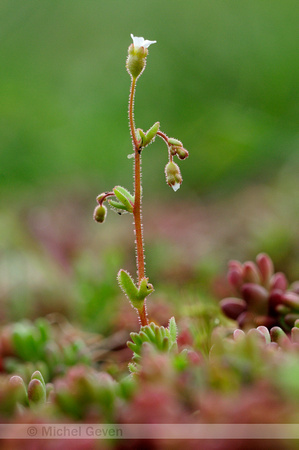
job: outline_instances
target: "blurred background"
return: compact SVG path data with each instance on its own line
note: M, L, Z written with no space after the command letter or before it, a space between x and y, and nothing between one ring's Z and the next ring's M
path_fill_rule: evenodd
M229 259L249 259L264 250L274 259L277 270L285 270L291 282L298 278L299 263L298 219L299 215L298 86L298 4L295 0L207 1L115 0L109 2L100 0L2 0L0 7L0 128L0 294L2 323L26 317L33 318L57 310L87 328L107 333L124 301L116 283L116 273L121 266L134 273L134 240L130 216L119 217L111 211L104 226L93 223L92 218L96 195L119 184L132 189L132 160L126 157L132 152L127 113L130 79L124 67L131 33L158 42L150 47L146 70L138 82L135 105L136 126L145 130L159 120L163 132L182 141L191 154L188 160L179 162L184 180L180 190L175 194L165 183L164 167L167 161L167 151L162 141L157 140L143 154L144 220L148 274L156 289L155 299L162 304L197 302L199 298L220 298L226 294L225 270Z

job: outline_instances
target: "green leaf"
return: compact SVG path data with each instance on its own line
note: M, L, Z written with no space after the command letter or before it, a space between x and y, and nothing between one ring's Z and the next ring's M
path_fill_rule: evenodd
M141 360L142 348L144 343L147 343L160 352L164 352L177 351L177 343L176 341L177 329L174 318L172 318L169 325L169 329L162 326L160 327L153 323L146 326L142 326L139 333L131 333L130 336L132 341L127 342L128 347L133 351L133 361L138 364Z
M49 323L50 322L48 322L42 318L38 318L34 323L38 330L39 330L40 336L40 343L44 343L48 341L51 337L51 329Z
M137 368L136 364L132 363L129 363L128 366L129 370L132 374L137 373L138 373L138 366Z
M153 292L153 286L149 283L147 278L143 278L138 289L132 278L128 272L121 269L118 273L117 277L120 287L131 302L133 306L139 310L143 307L144 300L149 294Z
M132 203L134 204L134 200L135 200L133 195L126 189L121 186L117 186L113 189L116 189Z
M120 202L125 206L125 208L127 211L132 213L133 211L133 205L126 195L124 195L116 186L113 190L115 195Z
M174 138L168 138L169 145L170 144L176 146L181 147L183 146L182 142Z
M35 378L30 381L30 382L28 386L28 397L30 405L35 404L41 404L46 402L46 390L45 386L39 379Z
M143 306L143 301L140 302L139 298L138 297L138 289L135 284L129 273L121 269L118 273L117 277L119 285L125 294L132 303L135 308L139 309Z
M112 208L119 209L123 211L127 211L127 209L125 205L121 203L114 200L108 200L108 202Z
M38 379L43 385L45 388L45 382L43 377L40 371L39 372L38 370L34 372L31 377L31 380L36 379Z
M138 143L140 144L140 140L142 144L142 146L146 137L142 129L138 128L136 130L136 135Z
M160 122L156 122L146 133L144 137L141 135L142 139L142 144L144 147L146 146L154 140L158 131L160 126Z
M169 322L168 328L170 336L171 339L173 343L176 342L177 338L178 331L177 328L176 322L174 317L172 317Z

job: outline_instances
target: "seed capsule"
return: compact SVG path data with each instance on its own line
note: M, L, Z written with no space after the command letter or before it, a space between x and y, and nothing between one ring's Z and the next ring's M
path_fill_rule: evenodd
M103 223L105 220L107 213L107 208L103 205L99 205L95 208L94 212L93 217L95 221L99 223Z

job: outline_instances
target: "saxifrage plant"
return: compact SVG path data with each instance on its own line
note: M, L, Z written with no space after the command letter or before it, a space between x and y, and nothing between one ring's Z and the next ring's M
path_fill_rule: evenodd
M182 182L182 176L178 165L172 160L175 155L181 160L188 158L188 152L180 141L174 138L170 138L160 130L160 123L156 122L149 130L145 132L140 128L135 128L134 117L134 99L137 80L144 71L146 64L146 58L148 54L148 47L157 41L144 40L142 37L136 37L131 34L134 43L129 46L126 67L131 77L131 85L129 99L129 126L132 139L134 153L128 156L134 158L134 196L125 188L120 186L116 186L110 191L101 193L97 198L98 205L94 211L94 219L100 223L104 223L107 213L107 209L103 202L108 201L111 207L120 214L127 212L132 214L134 218L137 273L138 279L136 284L128 272L122 269L119 271L117 276L120 287L128 298L132 305L138 312L141 326L145 326L149 325L146 308L146 299L154 290L153 286L146 275L145 270L145 259L143 241L142 206L141 158L143 150L158 136L166 143L168 151L168 162L165 168L166 182L172 187L174 191L178 190Z

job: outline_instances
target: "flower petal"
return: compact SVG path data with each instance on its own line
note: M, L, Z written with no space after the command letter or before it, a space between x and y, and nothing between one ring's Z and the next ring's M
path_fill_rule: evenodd
M145 47L143 48L148 48L151 44L156 43L156 41L144 40L144 38L142 37L138 37L131 34L131 39L132 37L134 47L136 48Z

